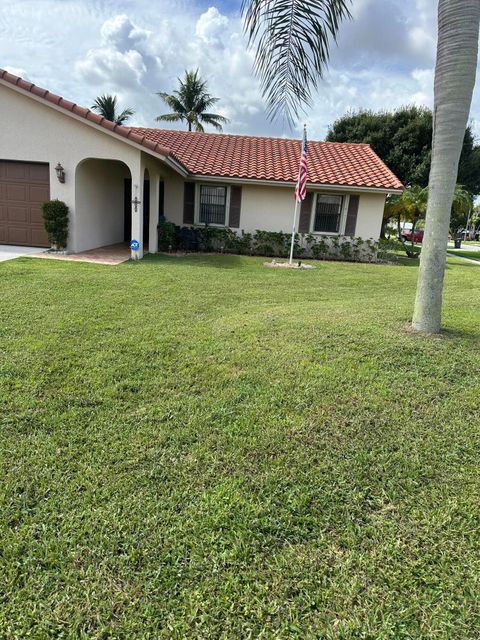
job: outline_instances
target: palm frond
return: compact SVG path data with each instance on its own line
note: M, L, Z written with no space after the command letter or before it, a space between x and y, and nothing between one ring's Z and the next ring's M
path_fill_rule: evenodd
M111 95L103 95L96 98L93 105L90 108L101 115L106 119L117 124L123 124L127 119L135 113L131 108L127 108L117 115L117 96Z
M317 89L319 81L328 63L330 39L335 41L340 23L351 16L349 9L352 0L242 0L242 11L244 18L244 25L249 41L249 46L256 49L255 70L261 81L262 93L266 100L269 116L273 119L282 113L291 124L301 108L311 105L312 90Z
M222 124L227 124L231 121L229 119L223 116L216 114L207 113L203 113L198 116L200 121L211 125L219 131L223 131Z
M123 125L130 117L134 115L135 112L131 109L130 108L126 108L119 114L115 117L115 122L120 125Z
M184 105L175 95L171 95L167 93L161 92L156 95L159 95L161 99L165 102L166 105L172 109L172 111L185 114L186 110Z
M155 118L156 121L166 121L170 122L183 121L185 120L185 116L184 114L176 113L169 113L171 114L166 114L160 115Z

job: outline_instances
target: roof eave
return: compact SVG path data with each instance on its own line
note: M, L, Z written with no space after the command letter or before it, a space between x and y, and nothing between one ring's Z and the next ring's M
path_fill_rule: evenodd
M285 181L269 179L261 179L221 176L216 176L200 174L189 174L188 177L194 180L208 182L237 183L246 184L294 188L297 183L294 181ZM338 191L361 192L372 192L384 194L399 193L403 193L403 188L395 188L368 186L362 186L343 184L335 184L307 182L307 188L311 190L320 190L325 189Z
M7 73L0 77L0 85L4 86L58 112L70 117L75 120L91 127L102 133L124 142L161 160L171 168L185 177L189 175L187 168L174 156L169 149L140 136L126 127L110 122L103 118L98 119L92 111L79 106L19 78L17 83L7 77L15 78L17 77ZM65 107L62 103L70 105L73 110ZM44 97L48 94L56 100ZM37 91L32 91L33 87Z

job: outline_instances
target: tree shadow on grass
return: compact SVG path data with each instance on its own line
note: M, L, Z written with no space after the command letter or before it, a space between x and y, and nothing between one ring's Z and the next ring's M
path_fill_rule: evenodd
M411 323L411 319L401 325L401 333L405 336L413 337L415 339L434 342L455 340L462 339L477 345L480 341L480 331L475 327L467 329L464 328L460 329L450 328L442 326L440 333L425 333L414 330Z

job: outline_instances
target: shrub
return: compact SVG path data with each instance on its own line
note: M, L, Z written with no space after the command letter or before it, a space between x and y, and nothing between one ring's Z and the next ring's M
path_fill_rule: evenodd
M359 261L361 259L362 255L362 246L364 246L365 242L362 238L358 237L354 237L353 239L352 237L352 248L353 258L355 261Z
M45 229L47 233L50 244L55 248L60 249L65 249L67 245L68 237L69 211L68 206L62 201L55 199L47 202L42 205L42 209Z
M230 247L232 251L237 253L251 255L253 251L252 245L253 243L253 237L251 233L247 233L242 230L241 235L233 234L235 236L230 243Z
M291 233L258 230L253 234L221 227L205 225L201 227L176 227L177 246L190 251L224 252L248 255L279 257L285 258L289 256L291 240ZM323 259L373 262L382 257L382 253L377 242L355 238L335 236L326 237L313 234L296 234L294 241L294 255L296 259L303 257L307 258L311 257L318 260Z
M352 245L350 241L349 240L345 240L341 243L340 248L340 253L342 257L346 260L348 260L352 258Z
M213 251L219 251L223 252L229 249L231 244L234 240L233 236L236 236L235 232L228 228L210 226L206 225L198 229L199 239L201 249L208 252Z
M311 253L315 259L325 259L328 253L328 247L327 242L322 237L319 241L315 240L314 244L311 245Z
M176 227L174 223L163 220L157 225L158 235L158 246L160 251L166 251L177 248L177 234Z

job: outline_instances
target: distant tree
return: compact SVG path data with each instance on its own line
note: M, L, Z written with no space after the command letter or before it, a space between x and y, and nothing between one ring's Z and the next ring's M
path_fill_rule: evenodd
M93 110L100 114L106 119L117 124L122 125L134 114L133 110L129 108L124 109L121 113L117 113L117 96L107 95L103 95L96 98L94 103L91 108Z
M398 235L399 240L403 242L406 253L410 257L415 257L419 254L414 248L413 235L418 221L425 216L428 199L428 189L420 186L412 186L405 189L402 194L393 195L388 197L385 208L384 221L387 216L389 218L396 217L397 221ZM411 222L412 226L412 241L410 249L402 240L401 220Z
M405 185L417 185L423 187L428 185L431 160L432 128L432 112L428 109L410 105L392 112L383 112L361 111L349 113L337 120L330 128L327 134L327 141L369 143L373 149ZM458 181L473 195L480 195L480 147L475 144L474 138L470 127L467 127L465 134L459 168Z
M465 189L463 185L456 184L455 189L450 220L450 229L451 233L454 233L467 225L473 209L473 201L470 193Z
M418 222L424 219L426 214L428 199L428 187L412 186L406 188L402 194L395 194L387 197L384 214L382 229L382 237L384 237L384 231L387 223L395 218L397 225L397 232L399 240L402 240L402 221L412 223L412 235L417 226ZM465 226L472 210L472 199L470 194L462 185L457 184L455 188L452 206L451 221L451 232L453 233L460 228ZM413 246L410 249L404 244L408 257L415 257L419 254L414 251Z
M230 121L223 116L207 111L220 100L210 95L207 90L207 82L200 79L198 69L195 71L185 71L185 76L183 80L178 77L179 88L171 94L160 92L157 94L167 105L173 112L156 117L156 121L179 122L177 121L186 122L189 132L193 128L198 132L204 132L203 124L211 125L219 131L222 131L222 124L226 124Z

